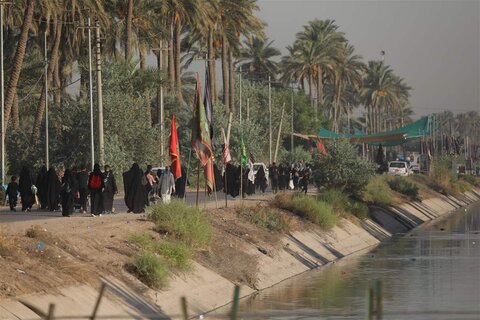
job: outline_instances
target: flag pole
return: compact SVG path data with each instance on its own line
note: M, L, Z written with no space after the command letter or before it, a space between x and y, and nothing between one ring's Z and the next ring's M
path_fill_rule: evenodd
M200 169L200 160L197 166L197 183L196 200L196 206L198 209L199 195L199 185Z
M228 205L228 199L227 201L228 195L227 180L228 180L226 168L226 166L227 165L223 164L224 172L224 176L223 183L225 198L225 206L227 209Z
M240 162L241 171L240 182L240 197L242 204L243 202L243 165L241 160Z
M185 179L184 190L184 200L186 203L186 189L189 175L190 163L192 150L193 149L189 148L189 152L188 163L186 175Z
M216 209L218 209L218 204L217 191L216 176L215 171L215 167L213 165L214 161L214 156L212 153L212 166L214 178L213 190L214 190L215 197Z
M207 184L207 179L205 179L205 183L204 196L204 209L206 209L206 201L208 189Z

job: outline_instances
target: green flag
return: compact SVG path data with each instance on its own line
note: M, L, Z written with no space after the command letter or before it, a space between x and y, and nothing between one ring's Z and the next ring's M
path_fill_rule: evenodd
M246 166L248 163L248 158L245 145L243 141L243 136L241 139L241 162L242 166Z

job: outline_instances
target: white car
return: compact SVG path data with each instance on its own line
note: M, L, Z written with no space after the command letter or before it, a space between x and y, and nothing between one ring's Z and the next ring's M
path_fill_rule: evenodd
M261 167L263 167L265 174L265 176L267 180L268 183L269 179L269 171L267 166L263 163L254 163L253 165L253 169L255 176L260 168Z
M392 161L388 163L388 173L389 175L400 176L407 176L411 174L412 172L407 161Z

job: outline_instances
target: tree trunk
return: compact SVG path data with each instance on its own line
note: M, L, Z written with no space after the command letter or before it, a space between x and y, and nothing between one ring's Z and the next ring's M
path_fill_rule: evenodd
M227 53L228 49L228 45L227 40L225 35L222 35L222 69L223 91L223 102L225 106L227 115L228 115L230 111L230 107L229 102L230 102L229 95L229 89L228 68Z
M161 124L161 111L160 113L161 105L161 86L160 84L157 88L157 94L156 101L157 105L156 116L155 120L156 118L155 124ZM162 71L163 72L162 68L162 64L160 50L157 55L156 53L157 63L157 69L161 75Z
M54 72L54 81L55 85L54 92L54 101L55 107L59 108L61 105L61 101L63 90L62 91L61 75L60 77L61 71L61 66L60 59L57 59L57 61Z
M19 103L18 94L16 94L14 100L12 108L12 122L14 130L19 130L20 128L19 107Z
M146 59L148 55L146 45L142 42L140 42L139 45L139 52L140 68L141 70L145 70L146 68Z
M314 101L314 82L313 75L310 74L309 77L309 94L311 102L312 107L313 107Z
M210 82L210 90L212 101L214 104L216 102L216 98L214 93L215 91L215 85L214 64L214 55L213 36L213 32L211 28L209 29L208 40L208 64L207 62Z
M36 0L28 0L26 6L24 13L24 17L18 42L14 58L13 59L12 68L5 98L4 104L5 108L4 115L4 122L7 128L12 107L17 91L17 87L25 55L26 46L28 41L28 36L30 27L32 22L34 7Z
M229 83L230 93L229 98L230 96L229 104L232 112L235 113L236 108L235 105L235 81L234 62L233 51L229 48L228 62L229 70Z
M133 14L134 4L134 0L128 0L126 13L125 20L126 29L125 30L125 60L128 61L131 59L132 53L132 32L133 34L132 27Z
M181 78L181 65L180 61L181 57L181 30L182 28L181 21L178 19L175 24L174 33L175 31L175 37L174 41L175 45L175 69L177 96L180 102L180 104L183 104L183 98Z
M45 110L45 102L48 97L46 95L45 90L41 90L41 95L39 101L37 105L36 113L31 136L31 140L33 143L38 142L44 114ZM53 77L54 71L58 61L59 57L59 51L62 29L62 23L58 23L56 28L57 28L56 36L53 46L47 72L47 82L51 82Z
M322 107L324 103L323 80L323 76L322 71L319 66L318 68L317 79L317 86L318 102Z
M170 35L169 44L168 57L169 73L170 93L170 94L174 95L175 91L175 76L174 55L174 48L173 27L173 21L170 27Z

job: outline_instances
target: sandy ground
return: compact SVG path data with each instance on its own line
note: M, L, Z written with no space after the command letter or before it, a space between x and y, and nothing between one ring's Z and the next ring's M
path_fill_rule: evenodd
M130 259L138 252L138 248L128 242L129 235L150 231L156 233L154 223L148 220L146 214L113 214L100 217L80 216L9 222L0 224L0 298L17 296L37 292L54 292L56 287L85 283L98 285L101 277L114 276L141 291L147 289L126 270L126 266ZM238 208L256 206L267 206L270 196L229 203L229 208L215 209L215 203L208 203L205 211L214 228L214 238L209 250L195 252L194 257L197 262L216 272L235 283L244 284L254 288L256 276L256 258L236 249L247 242L253 244L265 252L271 251L278 244L281 234L261 229L241 218Z

